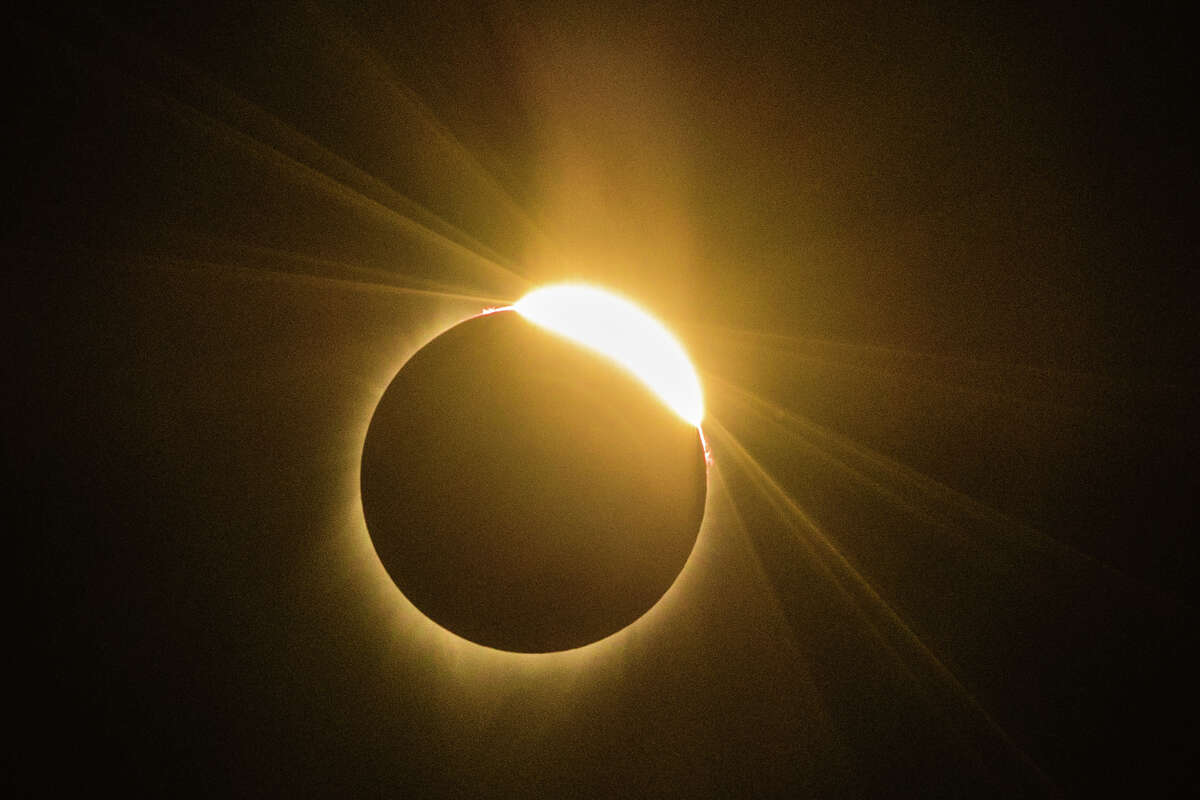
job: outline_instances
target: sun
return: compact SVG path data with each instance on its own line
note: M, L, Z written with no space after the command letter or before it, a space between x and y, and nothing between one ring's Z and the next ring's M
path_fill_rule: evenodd
M531 322L603 355L621 365L649 388L680 417L698 428L704 417L704 406L699 378L683 347L664 325L633 303L611 292L584 284L569 283L546 286L532 291L513 305L514 310Z
M698 382L681 349L658 324L628 303L603 292L568 290L560 303L553 288L520 303L551 325L574 323L564 332L529 320L512 305L468 317L421 347L397 372L376 405L362 445L359 475L361 508L375 554L392 582L416 609L445 630L478 645L512 653L558 653L594 644L636 623L662 599L684 569L698 539L707 506L709 458L703 434L690 420L700 417Z

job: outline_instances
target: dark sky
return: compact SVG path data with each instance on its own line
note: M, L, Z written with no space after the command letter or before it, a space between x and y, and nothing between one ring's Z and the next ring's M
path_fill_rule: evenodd
M102 785L173 792L439 796L798 796L1192 794L1196 791L1197 460L1195 67L1191 31L1169 10L993 9L877 4L485 4L455 7L379 3L240 4L22 15L9 23L10 187L15 201L4 225L7 406L16 627L8 650L21 744L10 747L18 784L44 789ZM706 521L690 563L663 602L629 630L584 651L515 657L469 646L423 620L386 580L363 527L356 486L364 432L383 388L414 349L455 322L549 280L595 280L636 298L679 332L703 376L714 459Z

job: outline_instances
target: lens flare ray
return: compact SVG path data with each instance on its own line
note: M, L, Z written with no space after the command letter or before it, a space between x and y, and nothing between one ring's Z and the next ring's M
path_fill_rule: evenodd
M834 583L841 595L859 611L864 622L878 638L884 647L898 657L905 651L912 653L916 660L902 658L902 664L910 671L917 664L924 665L931 685L950 693L1018 759L1046 789L1053 790L1053 782L1024 749L1017 745L973 694L843 554L820 527L791 497L787 492L720 421L710 415L709 421L717 443L732 457L759 491L763 499L782 514L789 528L800 537Z
M704 379L725 398L734 398L738 408L754 418L756 426L769 428L784 436L807 443L825 461L876 495L884 498L920 522L950 536L964 540L968 535L971 548L987 548L990 553L1011 563L1034 553L1039 557L1053 556L1093 570L1164 606L1171 606L1174 601L1157 588L1035 527L1004 513L913 468L853 441L849 437L819 425L799 414L707 371Z
M368 215L379 217L407 233L443 246L492 273L517 282L522 289L530 282L501 256L417 202L328 149L269 112L177 60L164 58L143 42L128 38L126 44L138 52L135 57L151 60L155 67L177 74L202 95L190 102L152 83L149 79L130 75L131 84L157 104L165 103L174 116L212 135L213 140L243 150L287 175L292 181L309 186ZM239 120L236 125L222 117L227 115ZM225 109L224 114L209 107Z

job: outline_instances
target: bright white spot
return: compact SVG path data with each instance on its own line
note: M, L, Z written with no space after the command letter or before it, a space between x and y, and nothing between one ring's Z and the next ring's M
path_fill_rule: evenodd
M611 358L643 382L683 419L698 427L704 415L703 401L698 377L682 346L663 325L629 301L603 290L580 284L560 284L533 290L512 307L528 320Z

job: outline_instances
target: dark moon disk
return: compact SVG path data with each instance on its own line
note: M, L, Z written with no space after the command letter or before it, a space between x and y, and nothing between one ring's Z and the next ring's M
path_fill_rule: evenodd
M646 386L610 360L527 321L515 311L504 310L468 319L422 347L398 372L375 409L364 444L361 478L363 511L375 550L400 591L423 613L448 630L481 645L516 652L550 652L586 645L624 628L654 606L681 572L697 538L706 499L707 467L700 433L661 402Z

